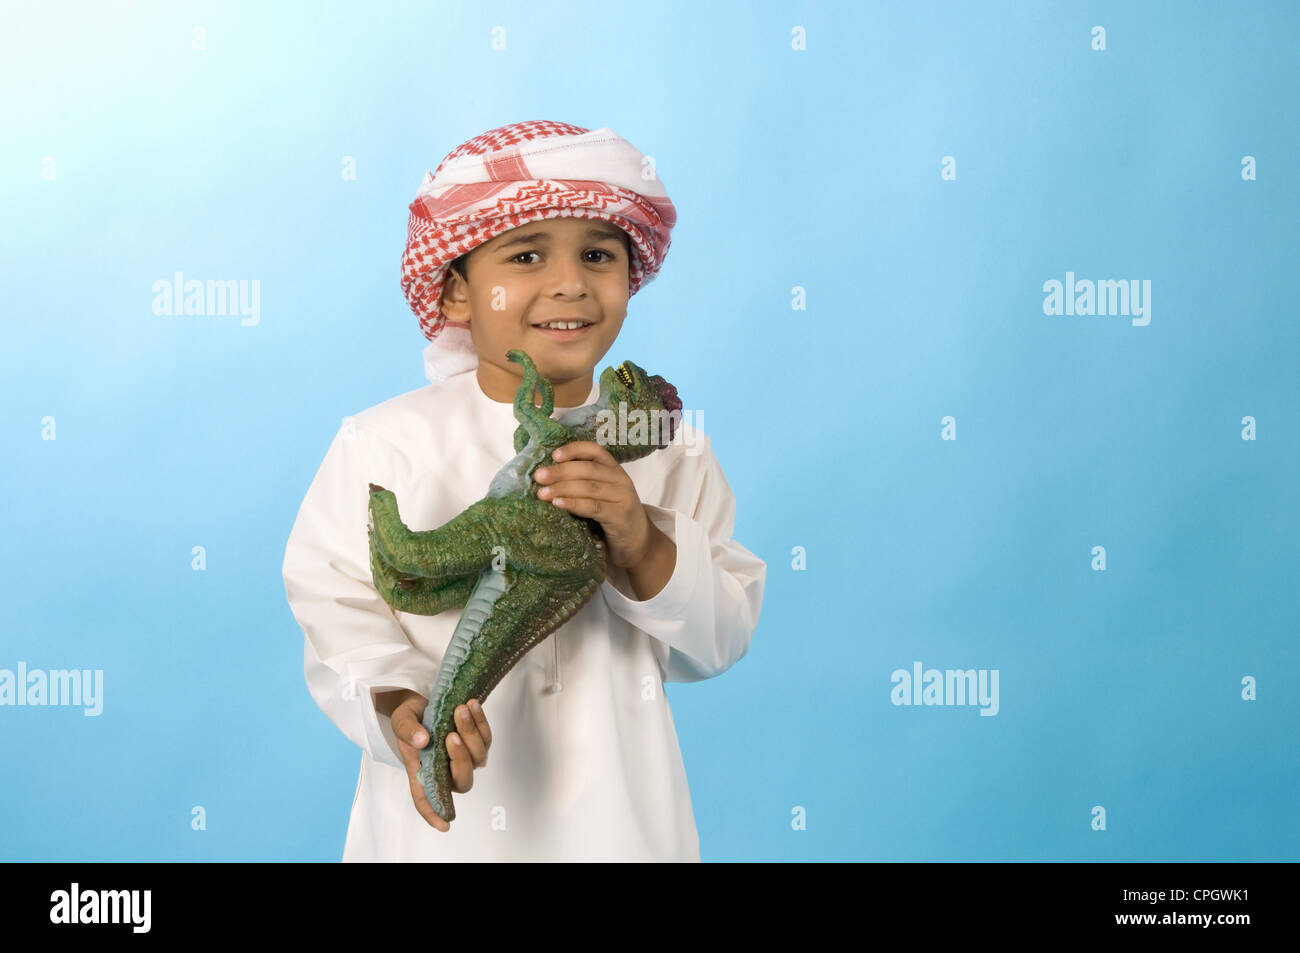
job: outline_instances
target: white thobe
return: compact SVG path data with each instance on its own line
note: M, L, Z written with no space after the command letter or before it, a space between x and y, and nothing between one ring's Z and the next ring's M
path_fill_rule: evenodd
M289 605L305 636L304 663L308 688L320 708L363 753L342 859L346 861L699 861L699 842L684 765L663 683L697 681L721 674L745 655L761 612L766 564L733 539L735 500L706 435L683 419L676 442L624 466L655 525L676 543L676 565L664 588L648 600L638 600L624 569L609 565L607 578L579 613L525 655L482 702L493 739L486 766L476 770L471 791L453 795L457 815L446 834L431 827L417 811L388 717L376 713L374 694L403 687L429 697L442 656L462 610L427 616L392 610L372 585L367 532L369 482L394 491L403 522L414 531L439 527L485 496L492 477L513 456L514 406L488 398L471 371L388 400L344 420L304 498L287 544L283 573ZM595 382L585 404L598 399Z

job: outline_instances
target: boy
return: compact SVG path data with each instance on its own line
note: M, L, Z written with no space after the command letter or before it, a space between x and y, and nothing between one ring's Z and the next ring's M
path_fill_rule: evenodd
M419 749L430 742L419 722L441 658L461 611L425 616L392 611L372 585L366 528L369 483L392 489L412 530L438 527L484 496L492 477L513 454L514 398L523 368L505 359L509 348L523 348L554 387L556 416L598 398L593 374L618 336L630 295L656 275L667 251L676 211L643 155L607 128L591 131L559 122L522 122L489 131L449 153L412 202L402 287L429 341L424 360L431 385L391 399L345 420L303 501L287 546L283 572L290 607L303 630L305 677L315 702L363 752L343 861L700 860L687 780L662 682L702 680L722 673L746 653L761 609L766 564L732 539L735 502L707 437L681 420L678 441L621 467L595 442L571 442L556 452L556 462L535 473L545 500L603 524L608 544L607 580L581 611L518 662L481 706L476 699L457 713L458 731L448 735L458 818L450 825L433 813L415 776ZM672 367L648 367L672 382Z

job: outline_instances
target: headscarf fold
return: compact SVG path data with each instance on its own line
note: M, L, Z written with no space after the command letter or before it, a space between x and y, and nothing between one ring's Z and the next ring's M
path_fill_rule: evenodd
M650 161L607 126L593 131L565 123L530 120L494 129L470 139L447 155L433 174L427 173L410 208L407 243L402 260L402 290L429 343L425 350L425 374L434 383L478 366L467 323L449 322L439 307L447 269L455 259L505 231L541 219L567 217L602 219L627 232L635 253L629 266L629 297L656 276L667 254L676 211Z

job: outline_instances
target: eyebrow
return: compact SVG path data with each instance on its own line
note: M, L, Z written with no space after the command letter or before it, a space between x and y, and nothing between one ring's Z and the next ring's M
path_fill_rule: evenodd
M544 231L534 230L516 236L502 243L498 248L503 249L526 243L548 243L551 237ZM617 239L621 237L622 231L609 226L593 226L587 230L586 235L587 239Z

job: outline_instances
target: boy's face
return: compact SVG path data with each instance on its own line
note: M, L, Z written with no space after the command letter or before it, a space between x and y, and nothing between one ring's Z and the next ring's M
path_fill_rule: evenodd
M530 223L505 232L473 250L466 258L467 283L453 270L448 270L441 306L448 320L468 322L479 360L478 379L485 393L501 402L513 401L523 368L507 359L506 352L514 347L526 351L542 375L553 382L556 406L573 406L584 402L590 390L593 369L610 349L626 316L630 261L626 234L614 225L597 219L559 218ZM563 319L580 320L587 325L576 330L550 330L540 325Z

